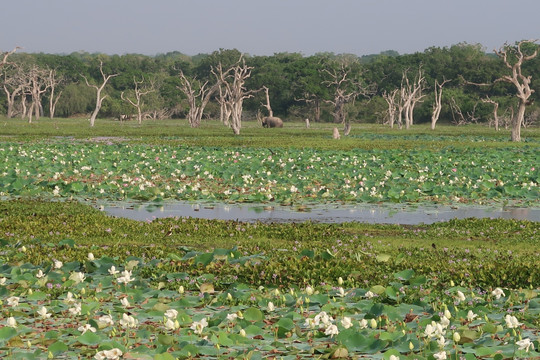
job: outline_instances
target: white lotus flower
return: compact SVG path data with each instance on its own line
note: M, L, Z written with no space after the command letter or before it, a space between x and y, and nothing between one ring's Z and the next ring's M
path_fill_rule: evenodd
M314 317L314 322L317 327L321 322L326 326L330 325L331 323L331 319L325 311L322 311Z
M90 252L89 254L88 252L87 259L90 261L94 261L95 259L94 255L92 255L94 254Z
M0 285L3 286L6 284L7 279L5 277L1 277L3 278L0 278Z
M236 313L231 313L233 314L228 314L226 317L226 319L230 322L232 322L236 320L238 316Z
M305 291L308 296L311 296L314 292L313 288L309 285L307 287L306 285Z
M45 306L42 306L37 312L40 317L44 319L50 318L51 316L50 312L49 314Z
M6 322L8 327L16 328L17 327L17 323L14 317L9 317Z
M165 323L164 325L166 329L170 330L174 330L176 329L175 325L175 321L171 320L173 319L168 318Z
M78 328L78 332L79 330L83 334L87 331L96 332L96 329L89 324L85 324L87 325L81 326Z
M79 303L75 303L73 307L68 309L71 314L76 316L81 314L81 304Z
M426 325L425 331L424 332L424 336L428 337L429 338L433 338L442 336L446 333L442 325L433 321L432 320L431 324Z
M399 356L391 355L390 354L389 360L400 360Z
M12 297L7 298L7 305L10 306L14 307L18 306L20 298L15 296L10 296Z
M61 269L63 267L63 263L61 261L55 260L54 261L54 268L57 269Z
M123 354L121 350L116 348L109 350L103 350L97 353L94 357L97 360L118 360Z
M39 269L36 275L36 279L37 278L39 279L44 277L45 276L42 270L40 269Z
M521 323L519 323L516 317L508 314L505 317L505 321L508 328L516 328L523 324Z
M370 291L367 291L364 296L369 299L370 299L376 296L377 295Z
M113 326L114 324L114 322L111 315L109 313L108 315L104 315L99 318L98 317L98 322L105 325L106 326Z
M359 322L360 329L364 329L368 327L368 323L366 319L361 319Z
M442 336L440 336L437 341L437 343L440 349L443 349L448 343L449 345L449 341L446 341L444 337Z
M128 297L125 297L120 300L123 307L126 308L130 307L130 304L127 298Z
M118 283L123 283L127 284L132 281L134 281L134 278L130 277L132 276L132 272L127 270L125 270L122 272L122 276L117 279Z
M534 345L532 341L528 338L515 342L517 346L518 344L519 350L524 350L527 352L529 352L529 350L531 347L534 351Z
M203 320L193 322L193 323L190 328L191 329L195 331L193 332L200 335L201 334L202 334L204 328L208 326L208 323L206 318L201 319Z
M440 323L442 327L446 329L450 324L450 321L444 314L441 318L439 323Z
M85 273L79 272L74 272L70 275L69 279L74 281L76 285L84 281L86 278L84 274Z
M122 318L120 321L120 325L125 328L135 328L138 324L138 320L131 316L125 313L124 313Z
M71 304L75 302L75 298L74 298L72 293L70 292L68 292L65 299L64 300L65 303L67 304Z
M445 351L441 351L441 352L433 354L433 357L438 360L443 360L447 359L447 356Z
M178 311L174 309L169 309L164 313L164 317L165 316L170 319L176 319L178 315Z
M344 317L341 321L342 326L346 329L350 328L353 325L350 317Z
M467 319L468 321L472 321L479 315L475 314L472 310L469 310L467 314Z
M505 295L504 291L500 288L497 287L496 289L492 291L492 295L495 296L496 299L500 299L501 296L505 296Z
M109 274L114 276L115 275L119 273L118 269L117 271L114 265L109 269L108 270Z
M336 325L330 324L330 326L329 324L325 330L325 335L330 335L332 338L335 335L339 334L339 331Z
M464 296L463 292L462 292L458 290L457 292L458 300L461 302L466 300L465 296Z
M345 296L345 292L343 288L341 287L338 288L338 293L337 295L341 297L344 297Z
M273 312L275 310L275 306L274 306L273 302L268 302L267 307L267 309L269 312Z

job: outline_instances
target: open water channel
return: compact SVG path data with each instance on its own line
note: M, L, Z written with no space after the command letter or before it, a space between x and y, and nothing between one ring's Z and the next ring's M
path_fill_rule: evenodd
M462 206L458 207L434 205L413 206L409 205L338 205L288 206L261 204L228 204L218 203L214 204L177 202L156 204L152 203L121 203L96 204L101 210L112 216L127 218L142 221L150 221L158 218L169 217L185 217L228 220L235 220L245 222L303 222L307 221L325 223L362 222L369 223L414 225L419 224L429 224L453 219L476 218L499 218L523 220L540 221L540 208L505 208Z

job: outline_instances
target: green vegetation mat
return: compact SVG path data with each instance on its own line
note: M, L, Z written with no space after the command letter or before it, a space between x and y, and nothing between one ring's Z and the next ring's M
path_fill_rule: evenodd
M325 358L366 357L386 359L429 359L443 357L485 358L537 357L540 305L538 298L540 225L536 222L506 220L472 219L418 226L352 224L269 224L178 218L142 222L108 217L93 208L74 202L46 202L20 200L0 202L0 298L3 304L0 334L0 348L14 358L74 357L113 356L120 351L127 358L156 359L191 358Z
M332 140L330 129L317 124L309 131L296 127L272 131L246 126L240 138L224 134L224 129L213 125L200 129L180 128L178 122L150 123L141 127L102 122L93 130L81 121L60 120L55 128L45 121L28 127L6 119L0 149L0 355L15 359L92 358L98 359L279 358L468 359L539 358L540 308L540 222L496 219L465 219L427 225L318 224L314 223L274 224L180 218L168 218L145 222L110 217L73 199L147 201L157 204L171 200L299 204L410 203L515 205L538 207L540 174L538 167L539 142L538 129L527 130L524 143L510 145L506 135L495 135L488 129L473 126L462 130L441 127L436 134L419 126L409 133L356 127L350 136L339 141Z

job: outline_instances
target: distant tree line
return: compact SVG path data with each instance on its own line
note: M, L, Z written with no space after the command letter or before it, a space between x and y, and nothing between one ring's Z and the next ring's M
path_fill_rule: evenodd
M287 121L309 119L313 122L360 123L379 123L407 127L413 123L427 123L437 121L457 124L474 123L495 123L499 126L508 126L520 110L517 86L504 78L512 74L511 66L518 61L518 44L503 47L497 52L489 53L481 45L462 43L448 47L431 47L422 52L401 55L394 51L360 57L349 54L320 53L310 56L294 53L277 53L271 56L249 56L234 49L190 56L177 52L149 56L134 54L119 55L93 54L78 52L65 55L37 53L11 52L0 69L0 112L10 117L35 118L40 116L59 117L89 116L96 110L96 89L105 84L98 116L122 119L186 118L192 108L186 89L186 80L196 87L192 91L199 91L204 84L208 87L217 84L216 69L227 72L241 59L250 71L242 86L248 91L254 91L243 102L243 118L250 119L268 115L267 110ZM529 78L531 94L528 98L523 125L532 124L540 115L540 106L535 102L540 92L540 57L532 56L539 47L534 41L519 43L526 59L520 65L519 72ZM200 119L221 118L224 108L220 103L220 89L215 88ZM503 49L513 50L507 53L505 64Z

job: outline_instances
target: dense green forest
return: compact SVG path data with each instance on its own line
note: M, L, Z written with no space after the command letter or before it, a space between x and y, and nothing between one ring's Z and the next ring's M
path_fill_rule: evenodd
M268 87L272 111L286 122L308 118L312 121L331 122L336 120L334 103L337 83L342 80L347 87L361 89L343 103L345 116L351 123L387 123L390 108L386 98L392 93L421 80L420 98L414 107L414 123L430 122L436 97L434 90L444 82L444 90L441 103L440 122L460 124L469 123L486 123L494 119L494 105L498 106L497 113L502 125L506 125L517 111L516 85L498 79L512 72L497 54L488 52L481 45L462 43L448 47L433 47L417 53L401 55L394 51L360 57L348 54L319 53L312 56L305 56L299 53L277 53L272 56L249 56L234 49L190 56L177 52L149 56L136 54L114 55L80 52L68 54L54 54L17 52L10 55L8 64L0 70L3 90L0 94L0 114L20 118L32 101L32 90L15 90L19 86L39 86L39 115L48 117L54 104L54 117L85 117L94 110L96 103L96 89L89 86L103 83L102 75L113 75L101 94L106 96L98 117L120 118L122 114L135 114L135 107L122 97L134 99L134 87L149 89L151 83L153 91L140 98L145 118L185 118L189 110L187 98L180 88L181 83L180 72L190 79L199 79L199 86L207 80L210 85L214 79L212 72L219 64L226 67L236 63L241 57L251 69L251 76L246 79L245 89L252 90ZM525 116L525 125L531 125L540 115L540 106L534 102L540 92L540 56L523 63L522 73L532 78L531 87L535 91L529 100ZM248 120L267 115L265 92L260 90L245 100L243 118ZM212 99L204 111L204 118L220 118L220 104ZM38 71L41 83L33 85L29 75ZM533 52L538 45L528 44L528 54ZM8 109L9 97L14 95L12 109ZM54 89L46 84L53 75ZM99 71L102 62L103 74Z

